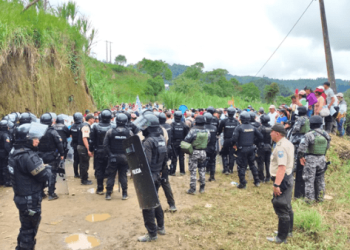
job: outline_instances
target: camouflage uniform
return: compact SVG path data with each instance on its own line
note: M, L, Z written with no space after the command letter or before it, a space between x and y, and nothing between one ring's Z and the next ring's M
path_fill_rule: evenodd
M189 160L190 181L190 188L194 190L196 190L196 175L197 169L198 167L199 179L201 185L205 185L205 175L206 169L204 163L206 159L206 151L204 150L194 150L192 155L190 155Z
M304 139L301 142L298 149L298 152L306 153L305 158L306 162L303 171L303 178L305 182L305 198L310 202L317 200L318 201L322 201L325 193L325 182L324 175L326 164L325 155L318 155L306 154L307 150L310 146L314 144L315 140L315 136L312 130L306 134ZM318 128L315 131L324 135L327 140L328 144L327 145L327 149L329 148L329 144L331 139L329 135L323 130Z

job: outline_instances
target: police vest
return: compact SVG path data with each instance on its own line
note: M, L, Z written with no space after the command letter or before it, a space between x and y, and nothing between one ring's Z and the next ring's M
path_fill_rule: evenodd
M73 124L70 129L72 136L72 143L73 145L77 145L78 144L79 136L79 132L84 124L85 123L81 123L77 124Z
M229 139L227 138L231 138L235 129L239 124L239 123L236 119L232 118L228 118L223 122L225 122L224 127L224 138Z
M216 127L210 124L207 124L203 127L209 131L211 135L210 140L208 143L207 147L214 146L216 145L216 137L217 131Z
M85 146L83 142L82 131L81 131L84 126L87 126L91 129L90 125L87 123L83 123L80 127L79 131L78 132L78 145Z
M270 146L272 142L271 135L271 127L269 127L262 125L262 129L261 131L263 135L263 140L264 144L269 144Z
M176 141L180 141L184 139L185 138L184 131L184 127L185 125L181 122L179 123L175 122L173 126L173 140Z
M300 131L299 133L304 134L308 133L310 130L310 123L308 118L304 117L304 124L301 126Z
M254 129L255 129L252 125L248 124L242 124L239 131L239 139L238 144L240 147L244 147L253 146L255 137L254 134Z
M118 127L114 129L113 129L109 139L110 143L109 147L112 154L125 154L125 152L123 146L123 141L129 138L130 136L130 130L127 128L122 127Z
M314 144L309 145L309 146L306 153L309 154L320 155L324 155L326 154L328 142L326 138L322 135L315 131L312 131L313 134L315 138L314 143Z
M29 157L36 153L29 149L25 149L21 148L23 149L16 150L11 154L9 156L8 167L13 188L15 195L26 196L34 194L40 192L42 192L43 188L43 184L37 181L32 175L32 174L25 171L25 164L29 164L33 162Z
M198 132L196 134L196 138L192 143L193 149L196 150L205 150L207 147L208 139L208 135L207 131L203 130L198 130Z
M102 147L105 136L107 132L111 127L112 126L108 123L99 123L94 126L95 137L94 139L96 148L97 147Z
M64 132L65 125L63 124L56 124L53 126L54 128L57 132L61 138L62 139L63 147L66 148L67 146L67 136L65 130Z
M56 151L57 147L56 146L52 132L54 129L53 127L49 127L49 128L45 134L40 140L39 146L38 147L38 151L41 152L52 152Z
M156 136L158 137L149 137L145 140L151 140L152 144L152 148L156 149L157 150L152 150L152 157L151 161L150 166L152 172L160 172L162 169L164 161L166 156L167 150L166 143L164 137L160 136Z
M219 125L219 121L217 117L213 116L211 121L211 125L215 126L217 129Z

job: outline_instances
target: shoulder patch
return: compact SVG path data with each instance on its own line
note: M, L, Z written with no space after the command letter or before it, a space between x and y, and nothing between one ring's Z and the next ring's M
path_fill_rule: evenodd
M10 143L10 139L8 138L7 137L6 142Z
M283 158L284 154L284 151L278 151L278 158Z

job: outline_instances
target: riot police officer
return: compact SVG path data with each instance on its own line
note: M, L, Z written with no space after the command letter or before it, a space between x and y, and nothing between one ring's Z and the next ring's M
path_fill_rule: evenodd
M211 123L211 124L217 128L218 130L219 124L219 119L215 116L214 115L215 109L211 106L210 105L207 109L207 113L208 112L213 115L213 117Z
M259 148L257 154L258 152L258 158L257 158L259 177L261 182L266 182L266 183L270 181L270 161L272 146L272 141L270 133L271 133L271 125L269 124L270 118L267 114L265 114L260 117L261 125L258 130L262 133L263 137L263 143L264 143L263 147ZM266 177L265 179L264 171L264 165L265 167Z
M83 125L83 114L78 112L73 115L74 123L71 127L70 130L72 138L71 146L73 147L74 153L74 160L73 164L74 172L74 177L76 178L80 178L79 171L79 156L77 148L78 144L79 132L81 129Z
M181 142L186 136L189 130L189 129L185 123L181 121L182 117L182 112L177 110L174 114L174 121L171 125L172 129L172 145L174 152L175 155L173 155L170 170L170 175L175 176L176 174L177 161L177 157L179 157L180 173L181 175L185 175L184 154L181 149L180 146Z
M64 123L64 119L63 115L58 115L56 121L56 122L53 126L53 127L61 137L64 151L64 159L66 159L68 151L68 144L67 140L70 136L70 131L66 125Z
M142 133L145 138L143 142L143 146L146 157L149 163L152 177L154 184L156 188L157 192L161 184L161 175L162 169L168 167L166 166L167 156L167 152L166 143L164 137L160 135L159 130L159 122L156 116L151 114L147 114L143 117L147 120L148 127L143 127ZM157 239L157 234L165 235L164 218L164 213L160 204L156 208L148 209L143 209L143 213L144 223L148 232L147 234L138 238L138 241L142 242L146 242L153 241ZM157 224L155 223L155 219L157 220Z
M9 156L9 171L11 175L11 180L14 193L14 201L19 212L21 226L17 241L17 245L16 249L34 249L36 242L35 237L37 233L41 217L41 212L42 190L46 182L50 179L51 173L49 167L45 167L42 160L36 153L40 138L46 133L47 126L36 123L24 124L16 128L17 136L20 142L25 142L14 146L14 151L11 152Z
M210 172L210 177L207 181L215 181L216 160L216 156L217 154L215 148L216 150L216 140L217 128L211 124L211 121L213 116L208 112L204 114L205 122L205 129L207 129L210 133L210 139L207 146L206 151L206 161L205 163L207 171L209 170Z
M108 160L109 164L106 171L108 175L107 186L106 200L111 200L111 194L112 194L116 176L118 171L119 181L121 183L122 191L122 200L128 199L127 188L127 175L128 165L125 153L123 149L123 141L133 135L132 131L125 127L128 119L126 115L122 113L118 113L116 119L117 127L108 130L106 134L103 142L103 146L106 151L108 155Z
M12 146L12 137L8 130L8 121L3 119L0 123L0 185L3 185L10 188L11 184L10 175L7 167L8 163L8 156L11 150Z
M250 124L254 126L255 128L259 128L261 124L260 123L256 121L256 113L252 111L249 112L250 116L250 120L251 118L250 123Z
M134 135L138 134L139 130L135 124L131 121L131 114L128 112L123 112L127 117L128 118L128 122L127 122L125 127L132 131Z
M327 164L325 159L325 155L330 146L331 137L329 136L327 132L322 129L323 119L319 116L313 116L309 118L311 131L305 134L305 138L302 140L298 149L298 157L300 160L300 164L304 166L303 173L303 179L305 182L305 202L311 203L315 201L322 202L325 194L325 185L324 174L327 168Z
M223 120L222 120L219 126L217 134L220 135L223 131L224 133L224 142L223 147L221 151L222 158L224 171L224 175L225 174L233 173L233 169L235 157L234 158L235 150L232 146L231 141L232 135L235 129L239 124L238 120L234 118L235 112L236 114L236 109L232 107L231 107L227 109L228 116L229 117Z
M237 167L240 183L237 187L241 189L245 189L246 187L245 173L247 168L247 164L249 164L250 169L254 178L254 183L256 187L260 186L260 182L259 178L258 171L254 163L255 159L255 150L254 143L258 143L262 142L263 138L262 134L254 127L250 123L250 115L247 111L243 111L240 116L240 121L241 119L242 124L237 127L234 132L232 137L232 141L237 149Z
M210 142L211 133L204 127L205 121L205 117L200 115L195 118L195 125L189 132L185 138L184 141L188 143L192 144L193 149L193 153L189 156L189 170L191 175L190 180L190 188L187 192L187 194L196 194L196 180L197 168L199 173L200 189L200 193L204 193L205 185L205 172L206 150L209 140Z
M59 135L57 131L52 127L52 117L50 113L46 113L41 116L40 121L41 124L48 125L48 128L45 134L41 139L38 148L39 153L38 154L42 159L45 164L51 165L52 169L52 180L50 180L50 184L48 187L49 200L54 200L59 198L55 192L56 176L60 160L64 160L64 152L63 148L62 139Z
M305 183L302 176L303 176L303 167L301 164L297 154L300 143L305 136L306 133L309 132L310 128L310 124L309 119L307 116L307 108L304 106L302 106L297 108L298 112L298 117L297 115L296 121L292 129L291 134L292 134L291 139L290 139L293 144L295 148L295 161L294 168L296 172L294 197L296 198L300 198L305 196Z
M101 119L99 123L94 125L91 130L90 137L90 151L94 153L94 160L95 176L97 180L97 187L96 194L100 194L100 195L104 194L103 189L104 191L103 181L105 174L106 167L108 166L108 155L103 145L105 137L107 131L111 129L111 125L112 113L110 110L106 109L101 112Z

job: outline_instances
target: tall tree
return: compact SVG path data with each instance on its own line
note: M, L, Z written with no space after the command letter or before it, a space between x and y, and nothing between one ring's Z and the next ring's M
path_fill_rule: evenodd
M274 82L270 84L272 85L266 85L264 89L264 97L267 103L273 103L276 97L280 90L279 91L279 87L277 83Z
M163 78L159 75L154 78L148 79L147 82L147 88L145 92L146 95L151 95L156 96L161 93L161 92L165 90L165 87Z
M142 72L146 73L150 75L154 78L158 77L156 76L160 76L165 80L171 80L172 78L172 73L168 66L164 61L158 60L153 61L145 58L143 58L143 60L138 63L137 66L138 70L141 72Z
M126 57L123 55L118 55L115 59L115 63L119 65L122 65L126 63L127 61Z

